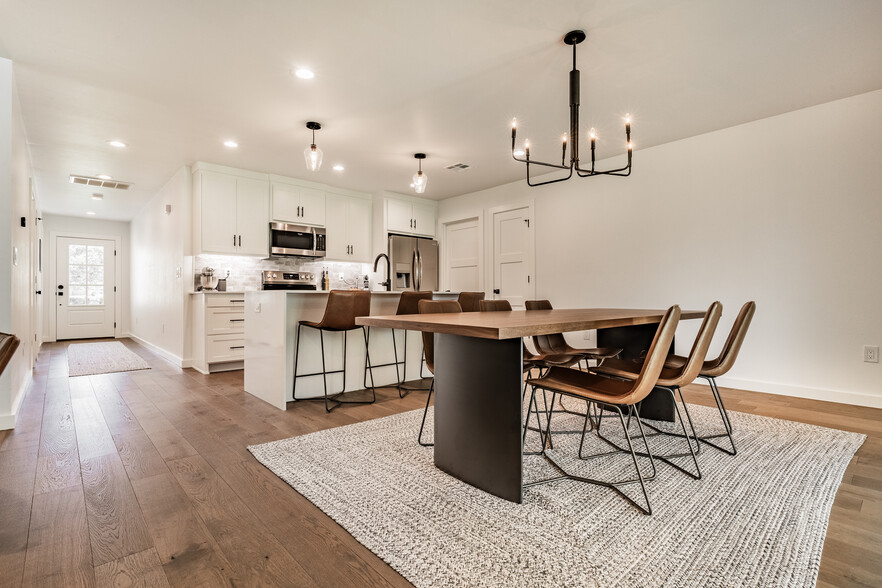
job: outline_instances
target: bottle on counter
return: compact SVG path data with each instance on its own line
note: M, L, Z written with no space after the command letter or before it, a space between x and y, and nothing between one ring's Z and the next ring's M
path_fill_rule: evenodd
M364 290L370 290L370 284L368 275L365 275L363 284L364 286Z

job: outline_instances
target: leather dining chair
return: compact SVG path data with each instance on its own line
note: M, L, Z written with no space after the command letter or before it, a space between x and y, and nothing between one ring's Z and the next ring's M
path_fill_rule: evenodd
M475 312L479 311L479 302L484 299L485 295L484 292L460 292L457 300L463 312Z
M422 440L423 433L428 409L434 389L434 333L428 332L422 332L423 343L426 366L433 375L432 382L430 386L425 408L420 429L418 436L418 443L423 446L434 446L434 443L427 443ZM457 301L447 300L420 300L418 303L419 314L449 313L456 313L461 312L461 307Z
M697 375L707 381L714 397L719 413L726 432L697 438L702 442L729 455L737 455L737 449L733 436L733 428L716 382L716 378L726 374L733 366L737 358L756 310L756 301L749 301L742 306L723 347L717 358L705 361ZM688 359L677 355L669 355L666 362L666 367L675 368L685 363ZM731 450L724 448L710 440L727 436L731 445Z
M622 348L590 348L586 349L574 348L568 344L562 333L534 336L533 343L538 352L545 354L572 354L581 355L586 361L587 367L587 360L595 360L599 366L607 359L616 357L622 352ZM527 311L540 310L553 310L552 304L547 300L526 300L525 305Z
M655 463L645 435L639 413L639 404L653 389L663 368L667 352L672 342L680 317L680 307L675 305L668 309L660 322L638 377L633 380L613 379L589 372L569 368L553 367L541 378L528 380L532 390L530 403L535 405L536 389L552 391L552 405L557 395L568 396L613 412L617 413L627 442L626 453L630 454L637 477L623 480L609 481L586 477L568 472L554 457L545 451L552 419L548 419L546 436L542 441L542 455L558 471L560 475L524 484L524 488L566 479L598 485L612 489L644 514L651 515L652 509L646 482L656 476ZM642 440L650 463L651 473L647 477L642 473L624 415L625 410L635 415ZM643 494L645 507L623 491L621 486L638 482ZM586 411L583 431L587 432L590 411ZM585 457L584 459L609 455L607 452Z
M722 305L718 300L710 305L700 326L690 353L683 363L677 367L663 367L655 387L664 389L670 394L682 434L672 434L645 423L658 434L671 434L686 441L689 453L675 453L663 455L655 452L654 457L661 460L696 480L701 478L701 471L696 455L700 449L691 417L682 394L681 386L691 384L697 376L704 362L722 313ZM610 359L600 366L591 369L593 373L619 378L633 380L639 376L641 366L639 361ZM694 463L695 473L690 472L670 459L691 456ZM683 408L682 415L675 396L679 395ZM687 433L686 426L687 421L692 434ZM696 439L696 449L692 445L692 439Z
M292 397L296 402L296 393L297 379L306 377L322 375L323 381L325 410L330 412L343 404L369 404L374 402L376 398L373 383L373 375L369 357L367 332L364 327L355 324L355 318L370 315L371 291L330 290L323 317L319 322L302 320L298 324L296 338ZM371 401L339 400L340 396L345 392L346 378L347 332L361 328L365 341L365 365L371 376ZM303 327L319 330L321 349L322 371L305 374L297 374L301 337L301 331ZM327 370L324 344L324 332L343 332L343 361L342 368L338 370ZM343 385L340 392L328 395L327 374L343 373ZM336 404L330 406L331 401Z

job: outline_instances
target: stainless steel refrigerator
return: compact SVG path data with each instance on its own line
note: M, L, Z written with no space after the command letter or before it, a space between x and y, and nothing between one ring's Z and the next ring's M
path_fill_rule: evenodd
M437 291L439 283L439 251L438 242L432 239L389 234L388 240L388 250L392 271L392 290L397 291L414 290Z

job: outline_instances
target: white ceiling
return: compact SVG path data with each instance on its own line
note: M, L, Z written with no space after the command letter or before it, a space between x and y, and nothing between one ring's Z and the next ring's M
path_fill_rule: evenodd
M636 174L640 165L639 149L844 97L882 88L882 3L877 0L619 0L444 0L324 1L159 0L128 2L117 0L0 0L0 55L12 59L43 212L80 216L92 209L98 218L129 220L180 166L203 161L302 178L356 190L409 192L415 151L428 153L423 168L430 177L426 197L440 199L517 180L525 171L510 158L510 119L520 120L519 138L530 138L533 158L553 160L559 155L559 137L568 127L567 75L572 53L560 40L569 29L584 28L589 38L579 48L579 68L582 72L582 128L597 127L599 156L623 153L622 115L632 113ZM68 184L70 173L93 176L102 173L136 184L128 193L105 189L101 203L88 198L94 189ZM319 173L306 172L301 151L309 143L308 119L323 123L316 139L326 158ZM317 75L308 82L291 75L296 66L309 66ZM449 171L443 168L459 161L473 166L467 171ZM130 145L122 151L105 143L117 137ZM221 146L228 137L241 144L235 151ZM330 169L338 161L347 167L342 174Z

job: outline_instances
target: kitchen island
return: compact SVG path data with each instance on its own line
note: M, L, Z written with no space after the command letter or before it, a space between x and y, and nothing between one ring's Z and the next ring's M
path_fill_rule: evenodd
M244 386L245 391L282 410L286 410L286 403L292 401L294 357L298 322L302 320L318 321L322 318L328 297L328 291L298 291L265 290L245 292ZM364 389L365 350L363 336L357 331L352 331L347 342L345 391ZM321 370L321 354L318 330L302 328L298 373L314 373ZM370 334L370 360L373 365L395 362L392 329L372 328ZM419 333L411 333L407 338L407 374L402 373L403 380L414 380L431 374L421 365L422 341ZM371 315L395 315L398 304L400 292L373 291L371 298ZM325 350L328 369L341 369L343 360L343 334L325 334ZM298 398L320 397L324 394L321 376L297 379ZM373 368L374 386L394 385L397 381L395 365ZM328 391L336 393L343 389L343 374L328 374ZM396 330L394 336L397 341L399 361L403 360L405 332ZM457 293L439 292L433 296L438 299L456 298Z

